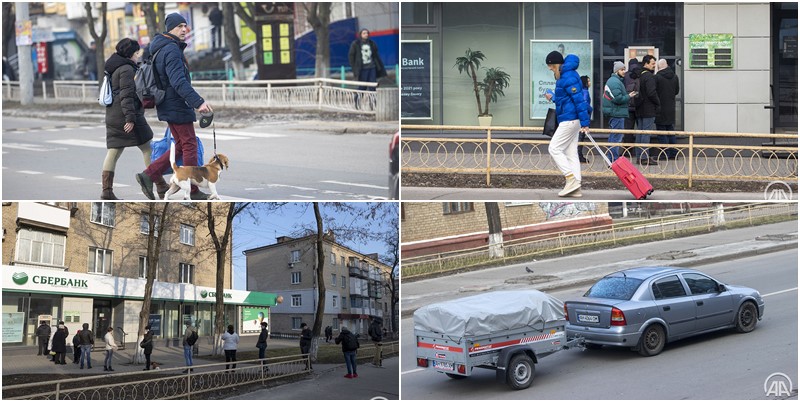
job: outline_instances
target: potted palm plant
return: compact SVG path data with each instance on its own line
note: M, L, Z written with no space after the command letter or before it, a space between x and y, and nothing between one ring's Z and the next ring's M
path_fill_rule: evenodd
M480 126L490 126L492 117L489 111L490 102L497 102L499 96L504 96L504 89L510 85L510 75L502 70L502 68L488 68L484 67L485 74L481 82L478 81L478 71L480 71L481 64L485 59L485 55L480 51L473 51L468 48L463 56L457 58L454 67L457 67L460 74L466 72L473 82L473 91L475 95L478 111L478 118ZM481 93L484 97L484 103L481 102Z

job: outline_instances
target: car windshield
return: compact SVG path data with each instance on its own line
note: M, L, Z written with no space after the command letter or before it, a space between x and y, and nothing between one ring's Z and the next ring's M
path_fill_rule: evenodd
M584 296L588 297L614 299L623 300L630 300L630 299L636 290L643 281L639 279L620 277L605 277L592 286L586 293Z

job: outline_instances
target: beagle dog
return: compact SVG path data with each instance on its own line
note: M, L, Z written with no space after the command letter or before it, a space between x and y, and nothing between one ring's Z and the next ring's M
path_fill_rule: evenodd
M175 145L173 141L170 148L170 160L174 173L170 180L170 187L163 199L168 200L170 196L174 194L179 190L183 190L184 194L184 200L190 200L191 185L193 184L199 187L207 188L212 192L208 199L220 199L215 187L223 169L228 169L228 157L222 154L215 154L205 166L176 166L175 159Z

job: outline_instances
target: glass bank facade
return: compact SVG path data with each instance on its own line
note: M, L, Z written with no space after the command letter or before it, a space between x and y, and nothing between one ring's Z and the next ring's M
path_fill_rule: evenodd
M629 2L609 3L538 2L533 3L401 3L402 41L423 41L431 44L430 118L413 118L403 109L403 124L477 125L477 108L471 79L454 67L455 60L469 49L482 51L486 58L480 67L500 67L511 76L510 86L496 103L491 104L492 126L541 126L543 117L532 111L539 95L539 83L553 80L536 48L537 43L551 41L552 50L567 48L565 54L570 53L570 46L586 43L590 56L581 59L581 67L590 63L591 95L593 108L592 127L605 127L600 100L603 86L610 75L613 63L642 48L656 48L658 58L665 58L680 80L681 90L676 99L676 129L696 129L709 131L768 132L773 128L797 126L797 3L726 4ZM733 65L727 68L692 68L689 64L689 36L694 33L733 34ZM738 116L738 126L727 124L733 114Z

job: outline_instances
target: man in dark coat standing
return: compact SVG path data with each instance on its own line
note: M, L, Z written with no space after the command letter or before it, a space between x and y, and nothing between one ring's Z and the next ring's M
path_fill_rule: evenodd
M660 112L656 117L655 123L658 131L674 131L675 115L675 99L680 90L679 80L673 69L669 67L665 59L660 59L657 64L658 70L656 76L656 87L661 106ZM659 155L659 159L666 158L671 159L675 159L678 151L674 148L665 148L664 152ZM675 135L658 135L659 142L663 144L676 144Z
M636 58L631 58L628 63L628 68L623 78L623 81L626 93L635 92L639 92L639 74L641 73L642 67ZM624 123L624 129L629 130L633 130L636 125L636 108L634 98L631 97L628 104L628 111L629 117L625 118ZM635 141L635 136L632 134L624 134L622 141L624 143L631 143Z
M36 329L35 334L37 338L39 349L37 355L42 355L49 356L48 344L51 332L51 329L47 322L48 321L42 321L39 327Z
M187 45L185 41L188 30L187 22L184 17L177 13L171 13L165 19L166 32L156 35L149 46L150 53L154 55L152 62L159 80L165 87L165 96L163 102L156 106L158 119L167 122L175 142L175 151L183 156L184 166L198 166L197 153L197 139L193 123L196 121L195 109L204 115L213 113L211 106L192 88L188 64L183 53ZM136 175L136 179L146 197L151 200L156 200L153 190L153 184L170 166L170 152L168 151L148 166L143 172ZM193 184L190 195L192 200L208 200L208 195L201 192Z
M365 29L361 29L359 33L359 38L352 42L349 51L349 60L355 79L362 82L375 82L386 75L386 71L383 63L380 57L377 44L369 38L370 34L369 30ZM360 90L370 90L375 91L375 87L359 87Z
M313 335L310 328L309 329L306 323L301 323L301 329L300 342L301 354L309 354L313 338ZM310 361L310 357L307 364L307 369L312 369Z
M372 322L368 330L368 333L371 338L375 347L375 353L372 364L376 367L382 368L382 338L383 340L382 318L378 317L374 317Z
M150 370L151 362L150 360L153 349L153 333L151 329L151 325L148 324L145 328L146 332L140 345L142 347L145 357L146 361L144 371Z
M221 47L221 37L223 21L224 17L222 12L218 6L214 5L212 9L208 15L209 20L212 26L211 33L211 38L212 48L215 49Z
M655 70L656 60L653 56L648 54L643 57L642 64L643 68L639 78L639 95L633 98L636 105L636 121L638 130L655 130L655 118L660 112L660 102L656 88L655 78L653 71ZM647 165L657 165L657 159L649 154L650 134L636 134L636 143L642 145L636 149L636 155L640 164Z

